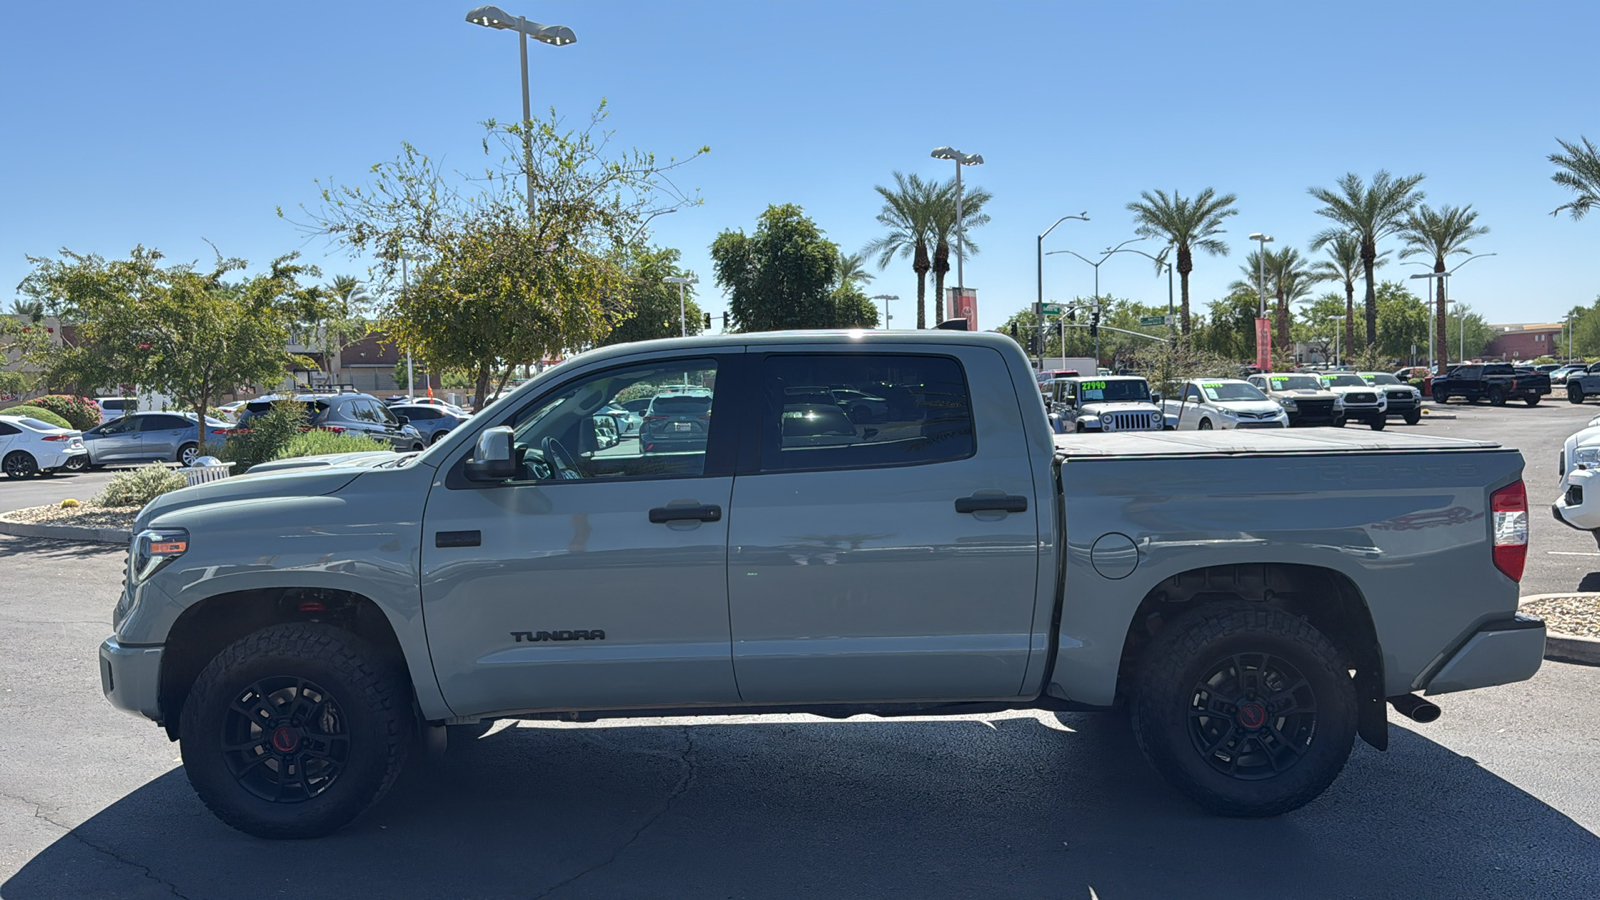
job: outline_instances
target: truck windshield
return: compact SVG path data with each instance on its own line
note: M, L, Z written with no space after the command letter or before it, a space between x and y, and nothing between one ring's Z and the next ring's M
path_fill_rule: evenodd
M1148 384L1142 380L1113 380L1111 381L1085 381L1080 383L1080 399L1085 402L1147 402L1149 398Z
M1205 382L1200 385L1208 401L1256 401L1269 399L1260 390L1250 384L1242 382Z
M1404 383L1400 379L1393 375L1388 373L1365 373L1361 376L1370 384L1381 385L1399 385Z
M1321 386L1314 376L1304 375L1294 375L1282 376L1274 375L1269 378L1270 387L1274 391L1310 390L1315 391L1320 390Z
M1324 376L1323 380L1325 384L1331 387L1368 387L1367 383L1359 376L1350 374L1348 375L1342 375Z

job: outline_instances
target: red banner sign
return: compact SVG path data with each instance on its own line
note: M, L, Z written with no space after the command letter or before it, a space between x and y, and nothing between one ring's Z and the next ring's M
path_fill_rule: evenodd
M1257 368L1264 372L1271 371L1272 337L1270 320L1266 318L1256 318L1255 327L1257 350Z

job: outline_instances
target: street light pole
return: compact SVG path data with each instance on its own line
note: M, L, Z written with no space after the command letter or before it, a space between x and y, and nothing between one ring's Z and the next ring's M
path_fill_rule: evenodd
M413 355L409 347L406 352L407 382L407 402L415 400ZM400 257L402 264L402 302L408 290L408 283L407 254L402 250Z
M1112 256L1120 252L1124 252L1123 248L1128 244L1147 239L1144 237L1136 237L1124 241L1117 245L1104 251L1099 261L1093 261L1071 250L1051 251L1048 255L1054 255L1062 253L1070 254L1087 263L1094 269L1094 297L1093 310L1096 315L1101 307L1099 287L1099 268ZM1099 363L1100 340L1096 327L1095 344L1096 363Z
M1272 236L1261 233L1250 233L1249 239L1258 241L1260 248L1258 255L1258 318L1265 318L1264 264L1266 255L1265 244L1275 240Z
M1036 261L1037 287L1036 302L1034 308L1036 328L1043 322L1042 257L1043 256L1042 245L1044 238L1063 222L1070 219L1074 220L1089 221L1086 210L1078 215L1072 215L1064 216L1055 221L1050 227L1038 235L1036 243ZM1043 369L1044 348L1041 340L1037 364L1039 371Z
M1472 254L1453 268L1445 272L1439 273L1442 277L1440 284L1439 295L1441 309L1448 301L1448 279L1458 270L1475 259L1496 256L1498 253ZM1460 324L1459 331L1460 341L1459 358L1463 361L1465 360L1464 347L1464 312L1459 315Z
M958 246L957 251L957 285L958 297L964 298L964 226L963 195L961 166L966 165L982 165L984 160L981 154L967 154L944 145L931 151L930 156L934 158L952 160L956 162L956 194L957 212L956 233Z
M577 39L572 29L563 25L542 25L520 16L513 17L494 6L482 6L469 11L465 21L485 27L514 31L518 36L520 55L522 87L523 137L525 157L528 213L530 222L534 220L535 210L533 169L531 108L528 69L527 40L532 39L557 47L575 43Z
M663 283L677 284L680 294L680 336L686 336L686 314L685 285L698 283L698 279L693 273L686 276L668 276L663 279Z
M1428 319L1429 325L1429 368L1431 374L1439 374L1436 370L1435 354L1438 348L1435 342L1435 318L1437 311L1434 305L1434 282L1445 277L1445 273L1429 272L1410 276L1410 280L1426 279L1429 283ZM1442 302L1437 309L1443 310ZM1427 265L1422 262L1418 265Z
M889 326L889 322L890 318L888 310L888 301L896 301L900 299L897 295L880 294L874 295L869 299L875 300L879 300L883 302L883 329L887 330Z

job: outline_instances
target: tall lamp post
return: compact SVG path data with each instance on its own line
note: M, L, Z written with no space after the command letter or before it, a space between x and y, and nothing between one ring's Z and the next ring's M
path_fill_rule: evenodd
M1173 244L1163 249L1159 255L1152 255L1136 248L1128 248L1119 250L1114 252L1134 253L1150 259L1156 263L1158 274L1161 267L1165 267L1169 278L1169 303L1168 308L1169 330L1175 329L1176 325L1173 319L1174 309L1173 264L1165 259L1167 253L1173 249Z
M686 315L685 286L698 283L698 279L693 273L686 276L668 276L663 279L663 283L675 284L679 287L680 299L680 336L686 336Z
M896 295L881 294L874 295L869 299L883 301L883 327L886 331L889 327L889 322L890 318L888 310L888 301L898 301L900 298Z
M1475 259L1496 256L1496 253L1487 253L1485 254L1475 254L1471 255L1451 269L1441 274L1444 278L1440 283L1440 298L1442 302L1448 303L1448 280L1458 270ZM1460 315L1460 329L1459 327L1460 345L1459 354L1461 359L1465 361L1464 346L1464 311Z
M1266 257L1265 244L1275 241L1272 236L1261 233L1251 233L1247 238L1258 241L1260 248L1258 255L1258 318L1265 318L1264 262Z
M1334 363L1337 366L1343 362L1340 356L1340 333L1343 329L1343 324L1346 318L1344 315L1337 315L1330 318L1339 323L1336 327L1335 338Z
M1098 261L1091 260L1071 250L1052 251L1045 255L1069 254L1092 266L1094 270L1094 309L1098 314L1101 304L1099 289L1099 268L1112 256L1121 251L1128 244L1147 239L1143 237L1136 237L1124 241L1114 247L1106 249ZM1098 333L1095 334L1095 342L1096 362L1098 366L1100 345Z
M963 191L961 177L961 167L967 165L982 165L984 160L981 154L967 154L947 146L942 146L931 151L931 158L951 160L956 161L957 213L956 231L958 244L957 255L957 284L958 296L964 297L963 263L964 259L964 234Z
M522 101L525 161L527 179L527 200L529 219L533 221L535 210L532 153L532 137L527 48L527 38L558 47L575 43L577 39L572 29L563 25L542 25L518 16L514 17L495 6L482 6L469 11L465 21L482 26L502 30L511 30L517 33L520 51L522 87Z
M1435 324L1436 309L1434 305L1434 284L1437 279L1441 279L1445 277L1444 273L1429 272L1410 276L1410 280L1426 279L1429 283L1428 319L1429 327L1429 353L1428 351L1430 373L1437 374L1435 354L1437 349L1435 338Z
M1062 216L1043 232L1038 235L1036 247L1037 294L1034 309L1036 327L1043 322L1042 258L1043 254L1042 245L1044 238L1063 222L1069 220L1090 221L1086 211L1076 215ZM1043 370L1044 347L1041 340L1037 364L1039 371Z

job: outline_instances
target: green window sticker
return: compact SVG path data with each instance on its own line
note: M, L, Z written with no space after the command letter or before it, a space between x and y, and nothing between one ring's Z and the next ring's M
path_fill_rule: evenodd
M1081 385L1085 390L1104 390L1106 386L1106 383L1102 381L1096 381L1092 382L1082 382Z
M1273 390L1284 390L1287 383L1288 383L1288 378L1270 378Z

